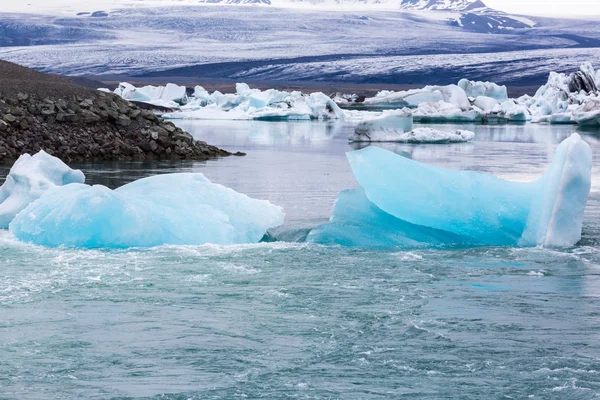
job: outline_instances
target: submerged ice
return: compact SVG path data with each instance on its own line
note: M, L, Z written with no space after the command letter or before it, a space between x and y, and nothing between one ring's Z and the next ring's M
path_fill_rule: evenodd
M48 154L44 150L34 155L24 154L13 165L4 183L0 188L0 229L6 229L15 216L32 202L39 198L47 191L55 187L75 183L82 183L86 180L84 174L79 170L72 170L59 159Z
M420 163L376 147L370 147L348 154L348 159L361 188L341 193L336 202L330 222L314 229L308 236L309 241L317 243L376 247L381 246L480 245L537 246L561 247L574 245L580 240L583 214L590 190L592 157L590 147L575 133L558 147L554 161L541 179L528 183L506 181L491 175L467 171L457 171Z
M161 245L237 244L258 242L268 229L282 224L284 217L282 210L267 201L254 199L223 186L210 182L203 174L161 174L160 175L142 179L113 190L100 185L71 184L50 190L18 214L10 224L10 231L20 240L50 247L63 246L81 248L112 248L151 247Z

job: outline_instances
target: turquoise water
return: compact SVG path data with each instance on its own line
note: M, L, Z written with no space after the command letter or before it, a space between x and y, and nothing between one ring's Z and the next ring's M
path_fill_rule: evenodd
M402 251L397 249L375 251L279 242L239 246L166 247L124 251L88 251L40 248L18 242L6 232L0 232L0 399L259 399L503 399L600 399L600 220L598 188L600 173L596 157L591 198L586 213L582 243L573 248L560 250L501 248ZM180 171L202 171L212 180L258 198L265 198L286 208L288 227L310 226L327 218L338 191L356 186L343 153L351 149L343 139L351 127L343 125L236 122L186 122L184 127L214 144L248 152L248 156L200 163L182 163L81 165L90 181L115 186L149 174ZM509 179L530 180L542 174L558 143L577 127L524 126L473 127L478 134L474 143L443 146L386 145L390 149L415 159L445 166L491 172ZM600 145L596 132L583 135L598 158Z

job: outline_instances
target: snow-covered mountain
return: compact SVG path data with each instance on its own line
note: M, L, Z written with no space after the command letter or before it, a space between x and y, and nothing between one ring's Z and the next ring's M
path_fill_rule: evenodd
M600 21L584 21L515 16L491 9L480 0L205 0L205 5L195 0L28 0L24 2L10 2L0 7L0 58L49 72L73 74L135 74L147 76L160 73L186 77L269 80L303 80L410 83L454 81L453 71L460 67L464 77L517 81L522 78L515 76L516 61L509 60L519 58L517 72L527 70L546 79L547 68L538 68L540 57L555 50L568 55L560 63L571 67L572 60L600 53ZM487 61L501 56L501 61L492 65ZM550 69L561 70L558 64ZM544 62L552 63L552 56ZM530 58L531 66L525 67Z
M24 2L13 1L2 5L0 13L20 13L63 16L67 17L71 16L101 18L126 10L147 9L161 7L197 7L202 5L251 6L297 9L334 12L359 11L388 11L441 14L432 18L446 20L448 24L471 31L485 33L498 33L504 31L531 27L536 24L533 20L521 17L516 17L490 8L481 0L91 0L84 2L77 0L28 0Z
M272 0L272 4L279 6L285 6L286 4L311 4L315 6L332 5L342 8L345 6L361 6L365 8L382 8L391 9L429 11L447 11L460 12L489 9L481 0ZM238 0L213 0L226 2Z
M435 11L464 12L477 12L490 10L482 0L91 0L84 2L77 0L28 0L24 2L9 2L1 7L0 12L29 13L72 15L82 13L92 13L97 11L110 12L123 9L158 7L190 6L199 4L240 5L257 5L279 7L283 8L304 6L316 9L322 8L335 9L342 11L349 9L380 10Z
M331 10L339 9L343 11L345 8L350 7L354 9L379 9L425 11L439 11L462 12L487 11L491 10L480 0L199 0L200 3L211 4L234 5L245 5L250 4L269 5L279 7L290 7L305 6L317 8L324 7Z
M447 11L471 11L489 8L480 0L402 0L400 3L400 8L405 9Z

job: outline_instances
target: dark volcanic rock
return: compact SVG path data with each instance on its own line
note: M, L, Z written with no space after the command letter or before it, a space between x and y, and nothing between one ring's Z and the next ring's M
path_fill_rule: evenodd
M113 94L100 92L65 81L55 76L47 75L4 61L0 61L0 163L13 161L23 153L34 153L43 150L68 162L78 161L127 160L205 160L211 158L232 155L226 151L196 140L188 133L165 121L149 110L145 110Z

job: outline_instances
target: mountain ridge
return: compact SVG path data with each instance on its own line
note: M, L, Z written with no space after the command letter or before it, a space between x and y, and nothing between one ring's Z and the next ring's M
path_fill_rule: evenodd
M335 6L343 6L385 8L408 11L440 11L467 12L487 10L492 10L481 0L200 0L199 3L204 4L245 5L270 5L280 7L305 5L318 7L319 6L327 6L331 9L335 9Z

